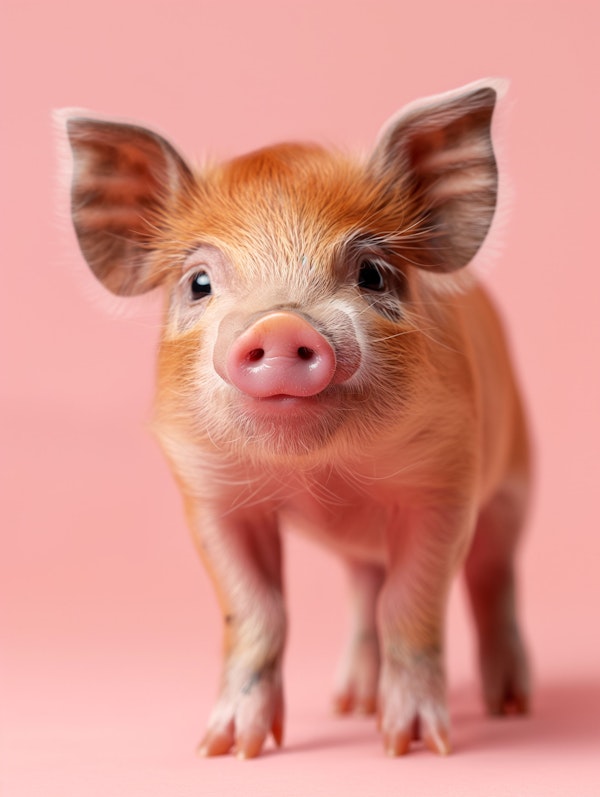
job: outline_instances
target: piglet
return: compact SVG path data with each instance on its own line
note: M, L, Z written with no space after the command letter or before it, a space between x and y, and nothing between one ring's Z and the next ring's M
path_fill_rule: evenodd
M529 459L526 424L501 324L485 291L463 270L482 245L496 208L497 170L490 134L498 83L485 81L410 105L387 123L368 159L357 159L313 145L281 143L195 172L167 140L146 128L64 113L73 159L72 216L81 251L93 273L113 293L128 297L162 287L166 313L159 350L154 428L180 486L191 529L218 596L223 617L225 646L221 687L200 751L207 757L232 752L245 759L259 755L269 734L281 745L284 715L281 671L286 632L280 536L289 529L308 535L337 552L347 564L352 590L352 629L333 700L339 712L377 711L386 753L404 755L418 736L436 754L450 752L443 653L445 612L451 580L463 563L477 630L484 699L491 714L527 711L529 697L528 666L516 615L514 558L527 503Z

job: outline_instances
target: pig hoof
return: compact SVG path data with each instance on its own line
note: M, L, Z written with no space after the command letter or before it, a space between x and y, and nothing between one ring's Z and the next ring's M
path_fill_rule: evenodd
M488 713L495 716L528 714L530 706L529 670L525 651L518 634L507 638L492 639L481 653L481 668L484 699Z
M256 758L261 752L269 734L272 734L277 746L281 746L283 738L283 700L281 686L274 684L267 679L259 679L254 676L247 680L246 686L233 695L229 689L221 697L212 713L207 731L204 738L198 747L198 754L207 757L223 755L231 752L241 759Z
M384 733L384 749L388 756L395 757L405 755L409 751L411 743L415 738L419 738L412 728L386 733ZM451 747L448 729L441 725L436 726L438 727L430 728L423 734L423 741L427 748L432 752L443 756L448 755L451 751Z
M355 694L353 690L342 693L335 693L333 700L333 709L335 713L342 715L349 714L353 712L366 715L372 715L376 713L377 707L377 701L375 695L361 695Z
M399 727L397 723L390 723L391 729L383 731L384 749L388 756L395 757L402 756L408 753L413 740L421 738L426 747L432 752L444 756L450 754L451 748L448 725L445 719L424 718L427 712L416 714L415 719ZM415 733L415 727L422 725L420 733Z
M204 757L210 757L228 754L230 752L234 753L238 758L243 759L255 758L260 754L267 735L262 729L258 728L249 731L236 739L233 727L223 730L209 730L198 749L198 754Z
M234 737L233 727L231 724L229 727L219 730L208 730L203 740L198 747L198 754L206 757L223 755L229 752L233 745Z
M379 646L377 636L375 632L361 634L352 639L342 659L338 680L333 699L333 707L335 712L339 714L348 714L353 712L370 715L375 713L377 708L377 689L379 677L380 661Z
M448 716L444 696L444 682L441 670L436 665L427 666L423 663L413 671L395 666L387 666L382 674L380 690L379 726L383 736L385 752L391 756L402 756L409 752L412 741L420 738L428 749L440 755L448 755L451 751Z

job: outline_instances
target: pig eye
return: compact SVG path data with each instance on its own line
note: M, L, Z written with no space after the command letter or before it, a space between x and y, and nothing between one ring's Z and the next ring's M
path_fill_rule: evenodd
M193 274L190 279L190 295L192 300L197 300L202 298L211 294L212 290L209 275L204 271L198 271Z
M376 292L381 292L385 290L385 283L379 267L373 262L369 260L364 260L360 263L358 279L358 286L363 289Z

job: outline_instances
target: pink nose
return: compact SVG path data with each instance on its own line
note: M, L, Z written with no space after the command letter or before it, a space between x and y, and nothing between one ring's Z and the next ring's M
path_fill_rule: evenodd
M318 394L331 383L336 367L336 360L334 350L327 340L307 321L292 312L280 311L266 314L248 328L232 343L226 356L226 372L231 383L241 391L255 398L264 398L279 395L305 397Z

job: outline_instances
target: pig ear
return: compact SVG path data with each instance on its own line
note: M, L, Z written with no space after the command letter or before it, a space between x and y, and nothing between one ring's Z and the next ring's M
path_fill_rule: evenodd
M474 256L483 242L493 218L497 195L497 169L491 139L491 119L501 81L484 81L408 106L389 122L382 132L372 157L371 165L378 177L393 190L409 191L416 204L423 227L427 232L416 250L411 249L411 260L421 267L440 272L450 272L465 266Z
M170 144L159 135L137 126L74 116L66 112L64 116L67 134L73 155L73 173L71 189L71 207L73 222L82 253L94 274L112 293L127 296L143 293L154 287L160 279L150 272L151 233L178 192L193 180L191 171Z

